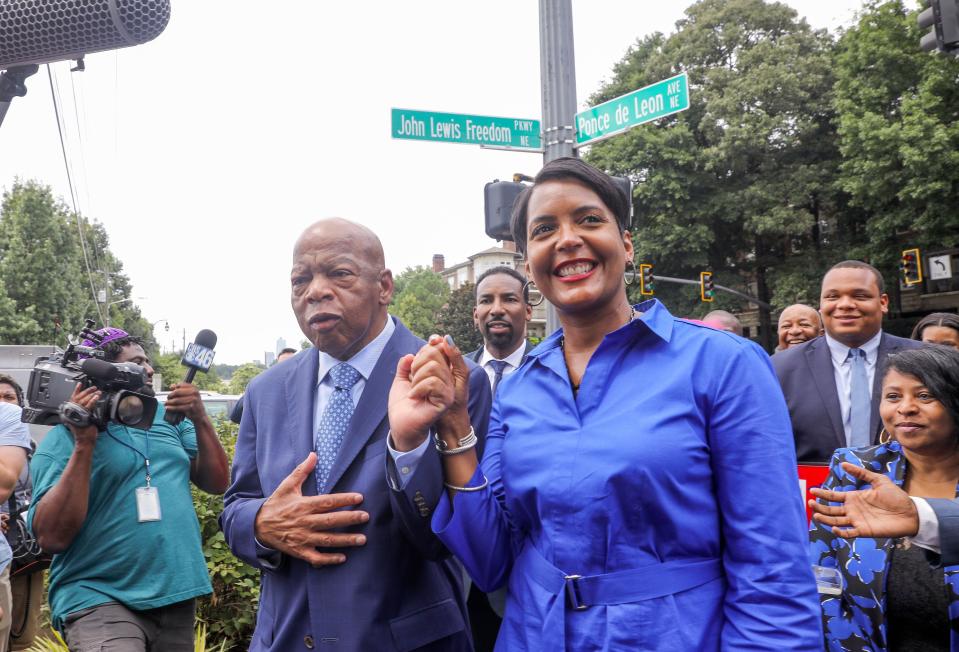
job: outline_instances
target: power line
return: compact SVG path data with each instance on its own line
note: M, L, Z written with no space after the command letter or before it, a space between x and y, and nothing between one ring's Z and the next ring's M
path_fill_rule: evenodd
M50 64L46 64L58 131L72 203L82 250L84 262L94 303L102 324L106 322L97 299L96 290L90 265L83 230L82 219L77 209L77 204L70 166L65 145L57 95L54 85Z

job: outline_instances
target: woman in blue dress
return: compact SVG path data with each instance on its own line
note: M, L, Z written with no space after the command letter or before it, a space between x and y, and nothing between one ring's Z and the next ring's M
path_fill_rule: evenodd
M401 361L390 402L391 443L401 452L420 446L431 425L448 489L433 515L433 528L484 591L508 585L508 602L496 650L821 650L822 641L815 585L805 551L805 523L788 412L765 352L747 339L675 318L655 299L631 307L627 299L624 275L633 270L633 246L628 230L629 200L607 175L576 159L560 159L547 164L517 202L513 217L514 240L526 257L526 274L557 310L562 327L531 352L526 363L498 385L482 462L477 462L465 409L465 364L455 350L437 336L417 355Z

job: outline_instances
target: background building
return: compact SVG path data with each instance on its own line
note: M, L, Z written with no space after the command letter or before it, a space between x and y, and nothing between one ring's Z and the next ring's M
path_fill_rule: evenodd
M445 266L445 257L441 254L434 254L431 268L447 282L452 292L467 283L475 284L477 278L493 267L506 266L517 270L525 276L522 254L517 252L512 242L503 242L503 247L492 247L472 255L465 261L448 267ZM542 339L545 335L546 319L545 302L533 307L533 315L528 327L528 333L530 337ZM543 297L533 288L530 293L530 301L535 304Z

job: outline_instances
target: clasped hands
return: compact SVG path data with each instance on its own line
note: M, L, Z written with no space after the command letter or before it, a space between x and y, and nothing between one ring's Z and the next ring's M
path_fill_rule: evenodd
M311 452L280 484L270 497L263 503L254 520L254 534L262 545L308 562L315 567L345 563L346 555L341 551L321 552L325 548L343 548L365 545L367 536L354 532L342 532L343 528L367 523L370 517L367 512L354 508L364 501L362 494L353 492L304 497L301 488L316 466L316 454ZM393 447L400 452L412 450L421 444L433 426L442 434L448 433L451 440L466 434L469 428L467 401L469 370L458 349L447 339L434 335L415 355L409 354L399 360L389 396L389 420Z

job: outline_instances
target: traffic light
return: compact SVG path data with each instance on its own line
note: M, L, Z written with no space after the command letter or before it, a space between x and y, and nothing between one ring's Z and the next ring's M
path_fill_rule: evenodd
M922 35L920 42L920 50L929 51L951 52L959 49L959 0L922 0L922 3L926 8L918 14L917 21L921 30L929 30Z
M712 272L705 271L700 273L700 282L701 300L704 302L713 302L715 293Z
M653 268L652 264L646 264L644 263L639 265L640 277L640 294L646 296L652 296L654 293L654 283Z
M905 285L909 286L921 283L923 279L922 274L920 252L918 248L913 248L902 251L900 267Z

